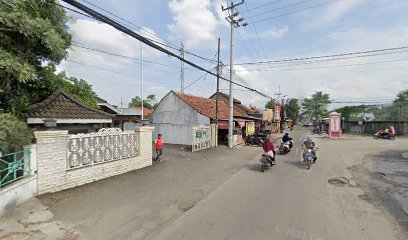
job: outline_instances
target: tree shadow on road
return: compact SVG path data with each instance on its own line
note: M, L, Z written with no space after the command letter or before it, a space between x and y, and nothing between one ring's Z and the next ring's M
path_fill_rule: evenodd
M291 160L293 161L283 161L286 163L290 165L292 165L298 167L300 169L304 170L306 169L305 164L297 159L295 161Z

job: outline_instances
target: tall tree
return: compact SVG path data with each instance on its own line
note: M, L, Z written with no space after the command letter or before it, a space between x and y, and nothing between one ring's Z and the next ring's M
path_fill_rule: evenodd
M311 117L318 118L322 117L328 114L327 108L332 101L330 98L329 94L326 94L320 91L316 91L310 98L305 98L303 103L302 104L303 110L303 114Z
M274 109L275 104L279 103L274 99L272 99L268 101L265 106L266 109Z
M290 99L289 99L285 105L287 117L291 119L296 122L297 121L299 117L300 107L298 99L292 98Z
M92 86L82 79L78 79L74 77L65 77L65 73L63 73L64 79L60 80L60 84L58 84L58 87L60 87L64 89L64 91L70 94L79 101L86 105L87 105L93 108L99 109L99 106L97 104L97 96L95 92L93 91Z
M408 89L407 89L398 93L396 98L394 101L393 111L394 113L394 119L400 121L407 121L408 119Z
M150 104L151 108L149 109L154 109L158 103L157 104L156 95L152 94L151 94L147 96L145 100L146 102Z
M0 92L2 92L2 96L0 100L0 107L17 115L28 105L45 97L50 91L47 84L42 83L44 68L55 66L57 64L67 56L67 50L71 42L71 37L67 30L68 29L66 24L68 19L62 7L56 4L56 0L2 0L0 6ZM32 89L43 89L39 92L36 92Z
M395 101L394 99L394 103L403 103L407 104L408 102L408 89L401 91L397 94Z
M151 94L150 96L149 94L147 98L143 100L143 106L144 108L153 109L154 105L156 104L155 95ZM129 108L140 107L142 106L142 102L140 97L138 96L134 96L136 97L132 98L128 105Z

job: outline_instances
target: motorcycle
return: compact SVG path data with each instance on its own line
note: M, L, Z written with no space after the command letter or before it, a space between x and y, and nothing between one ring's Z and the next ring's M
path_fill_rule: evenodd
M262 146L264 142L265 141L261 138L255 137L248 137L247 139L246 137L245 144L248 145L256 145L260 147L262 147Z
M384 139L395 140L395 135L390 133L383 133L380 131L379 131L373 135L373 138L377 140L380 139Z
M275 161L275 157L271 157L271 156L266 154L262 154L262 156L260 160L261 162L261 171L264 172L268 169L272 167L272 166L276 164Z
M290 152L290 150L293 146L293 142L291 141L287 141L289 142L281 143L279 147L279 151L280 155L284 155Z
M313 163L315 163L317 159L316 154L313 153L313 150L316 151L316 149L304 149L303 156L303 162L305 162L307 168L309 171Z
M315 128L312 130L312 135L313 135L317 134L321 136L322 134L323 136L323 131L321 129Z

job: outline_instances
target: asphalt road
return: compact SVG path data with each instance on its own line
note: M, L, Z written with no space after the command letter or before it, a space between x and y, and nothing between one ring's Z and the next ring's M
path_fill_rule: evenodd
M344 185L330 185L328 179L335 177L352 178L347 167L358 163L362 155L382 145L374 140L365 141L341 140L334 141L327 138L314 138L319 147L319 161L313 165L312 170L307 170L301 161L301 150L299 146L309 132L305 130L298 130L293 132L296 145L290 154L277 157L277 165L265 173L259 171L259 162L255 159L248 166L237 173L178 219L156 234L152 239L159 240L184 239L223 239L243 240L254 239L275 239L279 240L294 239L314 240L377 239L404 239L397 223L384 209L380 209L364 199L365 193L358 187L358 183L351 181Z

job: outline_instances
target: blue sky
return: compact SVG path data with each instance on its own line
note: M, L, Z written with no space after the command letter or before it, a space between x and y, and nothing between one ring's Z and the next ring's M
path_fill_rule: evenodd
M408 1L402 0L276 0L272 1L260 0L248 0L237 8L249 25L235 30L235 63L253 62L325 55L387 48L408 46ZM283 94L289 97L303 98L309 96L315 91L323 91L329 93L333 99L340 101L371 101L388 102L400 91L408 88L408 52L405 50L386 55L341 59L335 61L291 63L280 65L235 65L236 74L249 86L269 95L277 93L280 84ZM92 3L127 20L142 29L141 33L148 37L160 36L156 40L177 47L182 41L188 51L210 59L216 59L217 37L221 37L221 61L229 65L229 54L230 30L220 4L227 4L222 0L173 0L169 1L157 0L144 1L138 0L114 0L86 1L78 0L82 3L93 8ZM69 75L84 79L91 83L99 96L116 105L120 105L121 97L125 107L133 96L140 96L141 89L140 62L113 56L73 46L66 61L59 66L59 70L65 70ZM69 25L75 45L80 45L135 58L140 58L140 42L129 37L106 25L73 12L66 11L71 18ZM180 62L144 45L144 95L155 94L159 99L171 90L180 91ZM215 77L207 75L185 89L186 93L207 97L215 91ZM263 107L268 99L253 93L235 87L233 95L245 103ZM185 80L186 86L205 74L185 65ZM216 65L187 54L186 58L208 69L213 69ZM227 82L221 82L221 89L227 89ZM224 68L222 73L228 78L228 70ZM233 81L242 82L238 78Z

